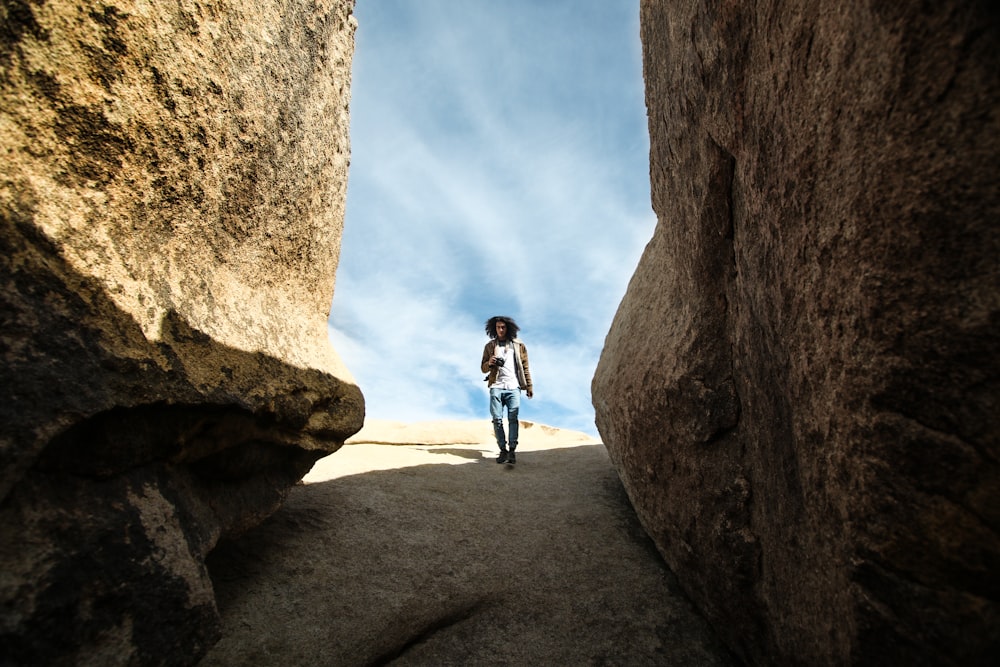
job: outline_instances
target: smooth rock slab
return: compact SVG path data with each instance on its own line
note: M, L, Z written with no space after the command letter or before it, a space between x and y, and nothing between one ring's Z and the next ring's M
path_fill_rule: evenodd
M222 639L201 663L203 667L234 664L417 665L732 665L728 655L691 607L638 524L602 445L525 446L516 468L495 464L491 445L349 445L328 459L328 475L342 456L353 474L295 487L280 511L243 537L222 546L209 559L224 625ZM370 459L375 467L387 468L395 456L400 469L357 472L355 466Z

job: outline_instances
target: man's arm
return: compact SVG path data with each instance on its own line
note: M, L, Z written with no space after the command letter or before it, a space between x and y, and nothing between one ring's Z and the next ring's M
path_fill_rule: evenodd
M528 398L533 397L533 385L529 365L528 355L526 346L522 343L520 348L521 354L521 359L526 385L526 393Z
M491 344L489 341L484 347L482 359L481 364L481 372L485 373L489 373L491 369L489 365L489 362L492 356L491 351Z

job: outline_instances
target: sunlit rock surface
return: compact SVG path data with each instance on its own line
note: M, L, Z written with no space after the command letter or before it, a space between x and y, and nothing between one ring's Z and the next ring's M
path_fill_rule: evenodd
M208 558L223 622L223 637L203 659L202 667L241 665L586 665L728 667L737 664L686 598L639 525L603 446L586 434L523 421L516 466L498 465L490 420L406 423L371 421L338 452L320 461L271 518L238 538L219 546Z
M340 246L349 151L348 110L355 21L352 1L144 2L13 2L0 3L0 255L2 287L0 414L0 653L7 664L184 664L196 660L219 635L218 616L203 558L222 536L237 534L270 514L316 459L335 450L363 424L363 397L327 341L326 322Z
M996 184L1000 155L1000 32L997 13L984 3L759 2L747 3L642 1L641 21L651 146L652 199L659 222L610 329L592 387L598 428L642 521L687 593L734 650L750 662L764 664L983 665L996 658L1000 633L1000 478L999 323L1000 191Z

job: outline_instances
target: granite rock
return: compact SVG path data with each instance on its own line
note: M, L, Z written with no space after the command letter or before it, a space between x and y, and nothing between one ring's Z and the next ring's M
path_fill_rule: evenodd
M219 619L204 559L220 538L239 534L268 516L317 459L338 449L363 423L364 403L360 389L328 343L326 323L339 253L349 156L348 111L355 22L351 0L146 3L127 0L98 3L10 0L0 3L0 273L2 301L0 391L0 651L6 664L193 664L219 636Z
M1000 19L983 2L904 3L890 7L856 0L832 5L803 0L754 2L642 0L641 27L650 139L652 201L659 220L609 331L592 386L598 428L644 526L689 595L737 654L752 664L988 665L1000 649L1000 413L998 395L1000 372L1000 198L996 166L1000 157Z

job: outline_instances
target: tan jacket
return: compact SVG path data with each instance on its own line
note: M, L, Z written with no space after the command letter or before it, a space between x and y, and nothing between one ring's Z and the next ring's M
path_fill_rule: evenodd
M515 371L520 389L533 391L527 349L523 342L515 338L513 342L514 346ZM496 381L498 371L496 367L490 367L489 362L493 355L494 350L497 344L497 340L491 340L485 344L481 365L481 371L488 374L485 379L490 386Z

